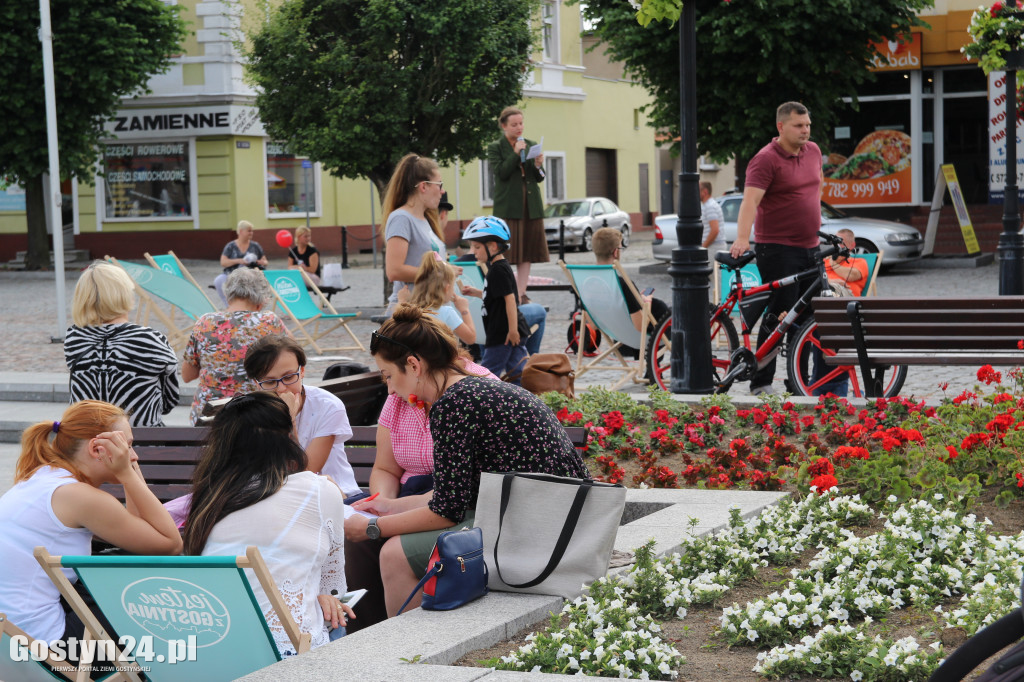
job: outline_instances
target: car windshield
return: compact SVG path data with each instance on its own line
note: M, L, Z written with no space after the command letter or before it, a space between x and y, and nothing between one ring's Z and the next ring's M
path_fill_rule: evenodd
M585 216L589 215L590 202L586 201L571 201L559 203L549 205L545 211L545 217L558 217Z
M828 219L840 219L845 218L848 216L838 209L822 201L821 203L822 217Z

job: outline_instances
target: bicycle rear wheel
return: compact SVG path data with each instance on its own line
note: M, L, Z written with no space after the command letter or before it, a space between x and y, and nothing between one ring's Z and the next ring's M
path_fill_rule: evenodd
M722 386L720 382L728 370L732 353L739 345L738 336L734 325L726 310L716 317L716 307L709 304L709 315L711 319L710 335L713 371L718 392L726 391L729 386ZM671 313L667 313L655 326L649 337L646 353L648 368L648 377L662 390L669 390L671 379L671 371L670 362L672 343L671 337L672 323Z
M822 349L816 333L817 325L815 320L810 319L801 326L788 350L787 367L790 386L796 395L812 396L820 389L847 387L854 397L864 397L864 388L861 383L857 365L845 365L837 366L825 365L825 374L818 378L814 377L815 351L819 350L826 355L834 355L833 351ZM889 368L883 381L883 396L888 398L898 395L904 384L907 374L907 365L897 365Z

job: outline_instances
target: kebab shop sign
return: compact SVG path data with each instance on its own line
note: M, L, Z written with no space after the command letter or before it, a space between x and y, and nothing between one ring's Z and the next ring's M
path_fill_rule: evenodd
M824 161L824 200L834 205L869 205L909 203L911 199L911 137L900 130L875 130L861 139L849 157L832 152Z

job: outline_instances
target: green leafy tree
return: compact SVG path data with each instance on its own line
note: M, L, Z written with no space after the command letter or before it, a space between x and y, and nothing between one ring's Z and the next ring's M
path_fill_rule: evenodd
M76 177L92 183L99 139L107 136L102 125L117 112L121 98L143 90L151 75L165 71L187 32L177 10L158 0L50 0L60 169L61 179ZM25 188L28 231L27 268L36 269L49 265L49 254L45 221L43 175L48 166L42 46L39 37L40 17L38 0L3 0L0 4L0 81L5 89L0 99L0 173L15 178Z
M419 0L287 0L250 34L249 72L260 93L256 100L269 135L289 143L293 151L321 162L335 176L355 179L368 176L382 194L397 161L409 151L430 156L442 164L481 157L485 144L498 136L496 120L502 108L521 100L533 39L530 23L537 0L446 0L438 3Z
M870 42L893 39L921 23L915 13L933 4L931 0L845 0L841 3L812 0L696 0L698 151L721 161L735 154L741 166L773 136L775 108L784 101L797 100L809 107L817 140L822 141L844 107L841 97L855 97L860 88L874 77L867 67L874 52ZM679 0L646 0L633 6L625 0L588 0L580 7L611 59L624 63L627 73L638 80L655 99L646 109L652 126L667 130L674 140L679 134L679 28L675 22L681 7Z

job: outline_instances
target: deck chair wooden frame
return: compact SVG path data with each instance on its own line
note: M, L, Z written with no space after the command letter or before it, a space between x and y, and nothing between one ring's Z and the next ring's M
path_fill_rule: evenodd
M210 304L214 309L218 309L217 304L211 299L206 290L197 281L186 267L177 256L173 250L169 250L166 255L158 255L155 257L145 251L144 256L153 267L183 278L190 282L206 297ZM178 271L174 272L164 267L164 263L156 259L162 259L166 262L171 262Z
M339 313L304 270L264 270L262 273L270 286L278 305L289 319L299 328L294 338L302 344L311 346L320 356L326 351L367 350L348 325L348 321L357 318L361 313ZM339 328L344 330L352 340L353 345L333 346L329 347L323 346L319 343L322 339ZM291 308L275 284L283 278L292 284L287 290L292 300ZM310 314L300 318L293 309L301 311L304 307ZM325 329L320 329L320 322L325 322Z
M630 381L639 384L646 384L650 381L645 378L646 368L646 351L648 330L653 328L657 323L650 311L650 304L644 300L627 274L618 263L607 265L568 265L560 260L559 263L583 306L581 326L591 323L600 330L609 343L609 347L584 363L584 353L577 352L575 375L578 378L590 370L618 371L623 373L622 377L608 389L617 390ZM619 350L624 345L614 335L600 325L591 313L591 305L588 301L592 296L592 292L585 292L578 284L572 270L595 270L600 268L611 269L616 273L642 305L643 319L647 321L639 332L640 336L639 356L636 361L626 359ZM606 360L614 362L607 365Z
M186 344L194 327L195 322L202 314L216 311L216 307L205 308L210 301L202 290L188 292L193 302L199 302L201 307L193 307L186 304L185 300L176 296L169 296L166 290L163 296L141 280L140 274L145 273L149 278L161 281L171 289L179 289L183 291L194 285L186 279L177 277L158 268L130 263L124 263L111 256L104 256L106 260L124 269L132 278L140 302L139 319L141 324L148 325L150 314L155 315L168 330L167 334L169 345L176 351L180 351ZM173 309L179 309L186 315L182 323L174 321ZM164 301L172 307L171 313L164 311L157 303L156 299Z
M71 569L90 591L98 607L123 639L128 635L138 641L160 627L152 622L158 618L131 610L139 603L156 604L164 615L164 622L182 624L177 638L190 628L204 638L196 646L194 659L170 663L159 658L169 650L166 640L154 634L152 656L143 663L147 679L153 682L172 681L192 682L203 679L236 679L282 659L245 572L250 569L258 580L296 651L301 654L310 650L312 634L301 632L257 548L251 545L244 556L52 556L42 547L36 547L33 553L43 569L86 626L87 632L98 633L97 641L113 641L61 569ZM235 612L226 611L209 627L203 619L189 617L228 608L221 599L239 607ZM140 682L139 665L136 661L110 679ZM171 585L195 590L190 596L180 589L178 600L157 600L150 595L175 595ZM111 642L119 659L124 655L117 642ZM175 627L169 625L161 632L174 636ZM141 596L137 602L131 598L136 594ZM175 576L160 576L161 571ZM228 639L233 628L236 635Z
M30 644L35 639L15 625L4 613L0 612L0 663L0 680L8 669L17 667L17 671L9 671L16 676L8 678L31 682L53 680L89 680L88 671L80 671L73 664L66 660L59 660L49 648L46 649L47 657L45 661L31 660L16 662L11 655L14 645L13 637L25 637Z

